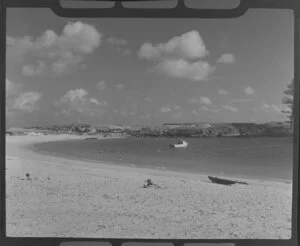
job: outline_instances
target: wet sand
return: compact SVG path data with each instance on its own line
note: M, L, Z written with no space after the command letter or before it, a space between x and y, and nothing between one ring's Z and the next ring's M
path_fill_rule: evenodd
M227 186L210 183L206 175L193 174L105 164L71 160L38 154L27 148L31 144L40 142L79 138L81 137L60 135L62 136L6 136L6 186L7 236L22 237L62 237L113 238L155 238L166 239L170 238L197 239L288 239L291 235L291 217L292 183L244 179L250 185L240 185ZM158 186L143 188L144 181L149 178ZM30 179L26 179L26 173L30 173Z

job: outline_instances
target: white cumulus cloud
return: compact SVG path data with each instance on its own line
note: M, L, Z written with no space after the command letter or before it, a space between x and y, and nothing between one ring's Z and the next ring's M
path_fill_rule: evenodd
M218 94L223 95L227 95L230 93L228 91L221 89L218 91Z
M261 106L261 110L268 113L270 112L281 113L284 108L280 106L273 104L262 103L264 104Z
M162 107L161 110L162 113L166 113L171 112L171 109L168 107Z
M170 77L176 78L187 79L194 81L201 81L207 79L210 74L216 69L207 62L205 61L189 62L185 60L181 59L179 60L167 60L160 63L153 69L157 71L159 71L158 72Z
M96 105L100 105L100 103L97 99L93 98L90 98L90 102L96 104Z
M200 97L199 99L193 98L189 99L188 103L191 104L199 103L201 104L208 105L212 105L212 100L211 102L210 98L206 97Z
M86 65L80 63L84 60L83 56L74 54L71 52L62 52L60 55L60 59L52 63L51 68L52 72L54 72L54 74L59 75L63 74L74 68L76 68L79 64L83 65L78 67L82 68L80 67L84 66Z
M227 53L225 54L224 54L216 61L219 63L223 63L227 64L234 63L235 61L235 56L233 54Z
M106 87L106 81L101 81L97 83L97 89L101 91L105 89Z
M255 93L254 89L250 87L246 87L244 90L245 95L248 96L256 94Z
M215 67L211 66L208 62L203 60L209 53L201 36L198 31L193 30L183 34L180 36L176 36L167 41L162 43L154 44L147 42L141 46L138 54L140 58L154 61L156 64L152 70L160 73L166 76L173 78L186 79L194 81L198 81L207 80L209 75L215 71Z
M106 43L107 43L112 46L117 50L120 52L122 52L126 55L131 55L132 53L132 52L128 47L127 49L128 43L128 41L127 40L114 37L109 37L106 39Z
M80 22L79 21L77 22L69 22L64 28L61 36L57 38L59 39L56 41L59 42L59 46L60 46L64 49L84 53L89 53L93 52L95 48L96 48L100 45L102 34L98 32L94 26Z
M204 112L207 113L207 112L212 113L217 113L221 110L217 108L213 108L206 106L208 105L204 105L200 107L196 110L192 110L192 114L196 116L201 116Z
M85 101L88 94L88 92L86 90L82 89L74 89L76 90L71 90L66 93L60 100L61 102L66 103L72 103L78 101Z
M89 93L85 90L81 88L82 89L69 90L65 95L61 97L59 101L55 103L58 106L62 107L62 112L68 112L68 116L74 112L78 112L84 115L97 116L101 116L106 110L107 102L104 100L99 100L95 98L91 97L89 97Z
M119 91L121 91L125 89L125 85L121 84L117 84L116 86L115 84L115 88Z
M38 61L37 64L24 65L22 68L22 72L24 76L32 76L41 75L44 71L46 67L44 62L40 61Z
M123 46L128 44L128 41L123 39L121 39L114 37L108 37L106 40L109 44L117 46Z
M206 106L201 106L199 109L199 111L209 111L209 108Z
M207 97L200 97L200 102L201 104L210 105L212 104L212 101Z
M42 97L42 94L38 92L32 91L24 91L24 87L23 84L14 82L8 79L6 79L6 116L7 122L11 122L18 123L18 115L21 115L31 113L39 110L39 103Z
M16 109L24 111L31 112L35 111L39 109L38 103L43 95L38 92L25 92L15 99L15 100L13 108Z
M201 58L205 57L209 53L198 31L193 30L179 36L175 36L168 41L164 43L154 44L147 42L142 45L139 51L139 57L142 58L151 60L172 59L194 59Z
M19 62L23 63L22 69L23 75L28 76L40 75L45 73L46 71L55 73L59 75L76 67L81 64L85 57L94 51L101 43L102 34L98 32L94 26L79 21L67 23L63 29L61 34L59 35L52 30L47 30L40 36L36 38L28 36L15 38L13 37L7 37L7 56L10 61Z
M238 112L238 108L227 105L222 105L221 107L226 110L230 111L231 112Z
M196 116L200 116L204 113L202 112L207 112L212 111L206 106L202 106L200 107L196 110L192 110L192 114Z

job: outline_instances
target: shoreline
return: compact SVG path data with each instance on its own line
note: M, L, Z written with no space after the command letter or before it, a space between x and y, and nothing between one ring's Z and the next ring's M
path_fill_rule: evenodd
M70 160L54 156L46 156L28 149L28 145L40 142L70 139L82 139L82 136L32 136L12 137L8 136L6 144L7 216L7 236L95 237L158 238L162 239L175 238L218 238L222 239L235 238L241 239L254 238L270 239L281 238L288 239L290 236L292 183L242 179L248 181L249 185L235 185L231 187L210 183L205 175L183 173L165 170L159 170L119 165L95 164L87 161L77 160ZM151 179L161 188L141 188L147 178ZM30 173L32 180L26 180L25 173ZM190 228L186 232L183 228ZM236 231L237 226L240 230Z
M213 172L200 172L198 171L194 172L190 170L172 170L164 168L155 168L139 166L133 163L127 162L117 162L111 161L90 159L67 156L56 155L56 153L52 153L47 151L40 151L34 146L40 143L54 141L84 140L87 138L84 136L73 136L69 138L65 138L63 136L56 139L55 138L48 140L41 140L37 142L28 143L25 147L31 151L42 156L50 156L58 158L64 160L71 160L76 162L80 161L85 163L92 167L98 167L96 166L107 168L121 168L124 172L128 167L128 171L142 173L147 174L155 172L160 172L156 175L163 176L180 176L198 178L207 179L207 176L216 176L221 178L234 179L241 179L241 181L254 182L275 182L292 183L292 179L275 178L268 176L263 177L251 176L246 176L236 175L228 173L224 175L217 174ZM123 137L99 137L96 139L103 140L114 139L125 138Z

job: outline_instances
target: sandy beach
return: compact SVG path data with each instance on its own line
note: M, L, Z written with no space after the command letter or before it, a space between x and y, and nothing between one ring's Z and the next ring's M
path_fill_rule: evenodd
M47 156L36 153L26 147L31 144L40 142L79 138L81 137L60 135L62 136L6 136L6 200L7 222L7 236L20 237L37 237L138 238L152 238L167 239L171 238L198 239L289 239L291 235L291 218L292 184L283 182L252 180L246 180L250 185L240 185L226 186L210 183L205 175L198 175L133 167L114 166L103 163L96 163L70 160L52 156ZM144 181L150 178L157 186L143 188ZM30 179L26 179L26 173L30 173Z

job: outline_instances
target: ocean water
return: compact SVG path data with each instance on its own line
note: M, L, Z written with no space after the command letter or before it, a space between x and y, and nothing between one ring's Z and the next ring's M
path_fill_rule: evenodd
M177 139L163 138L125 138L123 139L109 139L99 140L95 139L85 140L76 140L42 143L32 146L36 151L62 157L72 157L70 158L98 161L104 161L113 164L152 168L194 173L204 173L227 176L250 178L284 180L292 180L293 162L293 142L292 138L211 138L187 139L189 146L185 149L175 149L169 148L169 144L177 142Z

